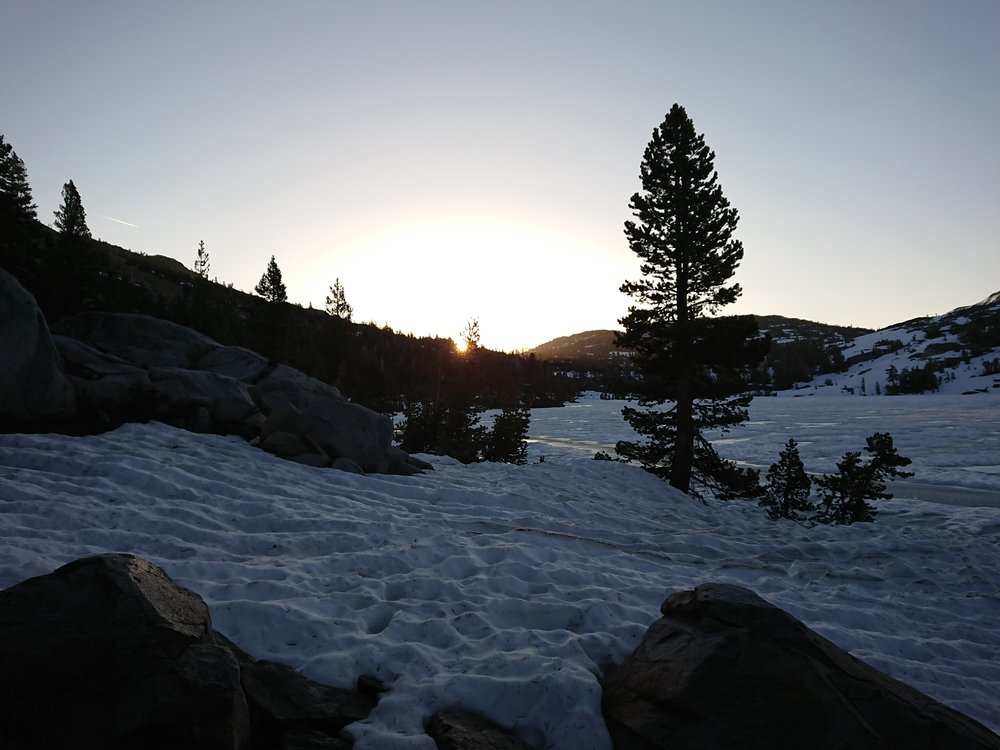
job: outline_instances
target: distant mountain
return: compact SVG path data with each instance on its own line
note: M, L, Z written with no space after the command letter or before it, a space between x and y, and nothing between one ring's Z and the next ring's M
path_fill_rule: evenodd
M582 362L607 360L613 352L621 351L615 344L616 331L610 330L593 330L557 338L536 347L528 352L544 360ZM868 329L831 325L781 316L772 315L757 317L759 328L770 334L775 344L806 340L822 341L823 346L835 345L844 346L856 336L868 333Z
M754 387L764 391L796 390L812 394L867 395L937 391L943 393L1000 393L1000 291L979 302L938 316L913 319L876 331L853 327L832 325L781 316L758 316L760 329L770 334L773 346L754 379ZM534 348L528 353L598 377L620 376L622 358L613 356L615 331L595 330L558 338ZM619 379L610 387L616 391L628 390ZM594 382L591 387L602 387L602 383Z
M607 360L610 356L611 352L616 350L614 343L616 332L611 330L593 330L557 338L531 349L527 354L533 354L540 359L552 361L577 361L582 362Z
M980 302L937 316L917 318L854 338L842 351L845 362L843 371L823 373L796 385L797 395L876 395L880 393L913 393L931 391L949 394L1000 393L1000 291Z

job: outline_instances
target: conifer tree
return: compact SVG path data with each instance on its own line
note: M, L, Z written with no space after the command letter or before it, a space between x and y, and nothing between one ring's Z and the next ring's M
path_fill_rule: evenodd
M516 408L505 408L496 417L492 428L485 438L482 457L484 461L499 462L521 465L527 464L527 441L530 422L530 412L527 408L520 407Z
M805 471L795 440L789 439L785 447L779 454L779 462L771 465L767 475L767 486L759 502L760 506L765 508L772 519L785 518L798 521L804 519L815 508L810 501L811 479Z
M815 519L824 523L848 525L857 522L874 521L879 510L867 500L889 500L893 494L886 492L885 477L904 478L912 476L912 472L904 471L900 468L910 464L912 460L899 454L889 433L876 433L866 439L866 451L870 456L867 462L862 462L861 453L856 451L847 452L837 464L837 474L824 475L817 480L822 503Z
M36 206L33 202L31 190L27 177L27 171L23 161L16 153L10 144L4 141L4 136L0 133L0 221L8 222L36 218Z
M329 294L326 298L326 311L329 315L350 321L353 313L353 309L347 302L344 288L337 277L334 285L330 287Z
M64 237L70 238L91 237L91 233L86 222L86 213L79 193L72 180L63 185L62 193L63 201L58 210L55 211L55 226Z
M197 254L193 269L199 276L207 279L210 267L209 252L205 249L203 240L201 240L197 250Z
M620 322L625 329L617 344L634 351L633 358L644 378L637 394L642 410L625 407L622 415L648 442L620 441L615 449L624 458L636 461L683 492L699 495L692 482L723 497L754 494L758 489L757 471L742 469L720 457L703 434L706 429L728 429L747 420L750 397L742 395L750 369L760 362L768 346L752 317L709 317L741 296L741 286L729 283L743 256L743 245L733 237L739 215L724 196L714 166L714 156L682 106L675 104L647 144L640 170L643 191L633 195L629 205L636 220L626 222L624 230L632 250L640 257L642 278L622 284L621 291L633 297L635 304Z
M287 291L282 279L282 275L273 255L272 255L266 270L255 288L255 292L269 302L287 302Z

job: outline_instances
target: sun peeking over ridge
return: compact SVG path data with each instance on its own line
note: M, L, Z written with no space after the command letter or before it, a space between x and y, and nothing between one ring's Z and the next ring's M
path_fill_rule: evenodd
M453 335L457 322L474 315L482 324L482 347L508 351L529 347L576 329L609 327L627 311L624 298L606 293L608 278L616 281L635 275L634 262L623 242L620 253L608 253L600 240L589 238L569 228L510 221L488 216L447 216L387 226L347 239L300 272L304 283L318 287L306 296L319 297L325 279L339 277L349 284L356 320L376 322L419 335ZM592 303L583 310L569 302L573 295L583 293Z

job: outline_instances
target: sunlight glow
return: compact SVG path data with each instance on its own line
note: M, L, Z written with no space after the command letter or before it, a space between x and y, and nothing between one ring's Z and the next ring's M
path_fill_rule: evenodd
M305 269L315 285L339 276L359 321L385 321L398 330L423 335L437 335L461 339L458 333L470 318L480 319L483 347L511 351L587 329L612 327L624 313L627 300L617 292L619 284L634 273L634 257L624 248L618 254L574 233L489 217L464 216L403 223L355 238ZM582 297L591 301L584 310L568 301Z

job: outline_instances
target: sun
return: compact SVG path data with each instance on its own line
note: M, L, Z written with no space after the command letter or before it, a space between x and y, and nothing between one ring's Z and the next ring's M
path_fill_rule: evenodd
M457 353L464 354L468 349L468 342L463 338L456 340L453 339L454 346Z

